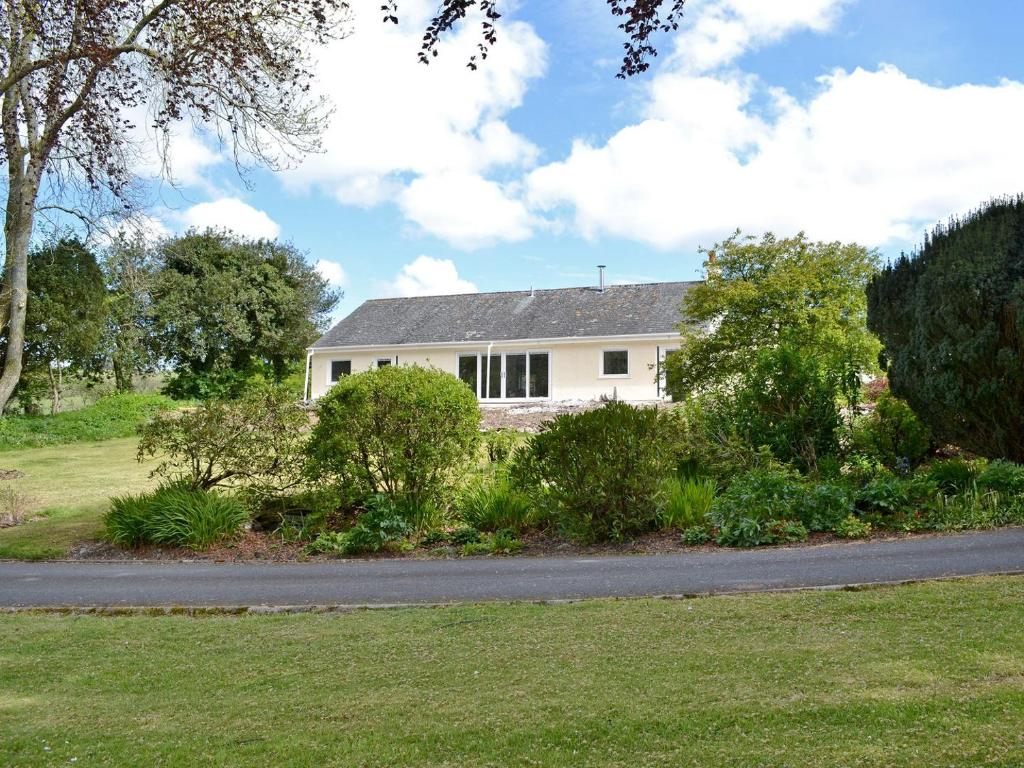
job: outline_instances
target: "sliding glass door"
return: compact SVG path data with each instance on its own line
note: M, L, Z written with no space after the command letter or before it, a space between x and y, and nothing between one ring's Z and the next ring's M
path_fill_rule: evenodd
M485 400L517 400L546 398L550 396L550 365L548 352L526 352L504 353L493 351L489 357L486 353L459 353L458 358L458 375L474 392L478 398Z

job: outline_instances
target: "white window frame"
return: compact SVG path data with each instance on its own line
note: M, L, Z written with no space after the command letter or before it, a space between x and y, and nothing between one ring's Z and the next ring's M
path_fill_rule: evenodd
M352 362L353 362L351 358L330 358L326 367L326 382L328 386L332 386L337 383L341 379L332 379L332 371L334 363L348 362L350 373L347 375L351 375L353 369Z
M657 376L656 380L658 397L663 400L668 400L669 397L666 391L667 385L667 378L665 364L669 353L680 351L680 346L671 346L665 347L659 346L657 358Z
M500 396L495 398L481 396L481 392L487 391L487 361L488 355L486 350L474 351L458 351L455 356L456 375L458 375L459 362L462 357L477 356L477 389L476 396L481 403L497 404L506 402L551 401L554 395L554 369L553 354L550 349L531 349L522 350L492 350L490 356L500 358ZM546 354L548 361L548 394L544 396L532 396L511 398L507 397L506 382L506 355L526 355L527 390L529 393L530 361L530 354Z
M394 357L380 356L374 358L374 365L376 368L380 368L380 361L386 360L388 365L395 365Z
M627 379L631 378L632 365L631 360L630 349L621 347L609 347L600 349L598 364L598 378L603 379ZM622 352L626 353L627 371L625 374L606 374L604 371L604 364L605 354L611 352Z

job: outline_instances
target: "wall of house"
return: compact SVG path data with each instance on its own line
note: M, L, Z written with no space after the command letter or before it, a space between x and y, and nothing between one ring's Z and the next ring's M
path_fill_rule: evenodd
M612 338L594 341L529 345L507 342L495 343L491 349L492 356L506 352L536 352L545 351L549 353L551 400L588 400L615 396L626 401L650 401L658 398L658 388L655 380L658 351L676 346L676 342L663 340L641 340L617 341ZM382 347L374 351L315 350L310 372L312 397L319 397L329 389L330 361L335 360L351 360L353 373L372 369L379 358L389 358L393 363L436 367L456 375L458 355L475 352L486 354L488 348L486 344L477 347ZM606 377L601 375L601 362L604 350L627 349L629 356L629 374L624 377Z

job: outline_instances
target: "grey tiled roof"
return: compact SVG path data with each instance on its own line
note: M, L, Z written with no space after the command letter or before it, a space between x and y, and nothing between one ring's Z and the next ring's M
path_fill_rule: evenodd
M316 342L313 347L374 346L459 342L610 336L674 332L680 323L682 298L694 281L607 286L603 293L594 288L573 288L523 291L367 300Z

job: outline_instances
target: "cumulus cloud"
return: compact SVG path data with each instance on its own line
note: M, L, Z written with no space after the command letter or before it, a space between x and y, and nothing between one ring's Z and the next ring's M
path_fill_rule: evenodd
M724 0L704 5L692 29L679 41L679 50L702 39L707 51L698 46L651 80L641 120L599 144L577 139L568 157L530 172L526 185L530 206L549 213L567 210L575 228L586 237L621 236L664 248L691 247L740 227L752 231L772 229L786 234L805 229L811 237L860 241L872 245L917 239L924 226L996 195L1019 191L1024 173L1024 151L1015 128L1024 120L1024 84L1007 80L992 86L967 85L943 87L916 80L892 66L833 72L818 79L816 92L803 104L784 90L767 88L754 77L723 67L745 50L799 28L826 29L843 3L822 1L762 3L749 0Z
M451 259L439 259L421 255L412 262L403 266L393 282L386 287L386 294L394 296L421 296L463 293L474 293L478 290L475 284L459 277L456 266Z
M417 63L417 55L424 26L437 5L430 0L405 0L401 5L401 26L380 23L380 0L358 0L352 3L353 34L324 50L319 59L319 89L332 100L337 110L323 140L324 151L281 177L291 190L322 189L343 204L369 206L400 200L416 181L451 185L453 179L520 173L535 162L539 151L528 139L510 129L503 117L521 103L529 83L545 71L546 47L529 24L503 18L500 45L495 45L484 66L473 72L465 66L478 41L479 24L470 18L443 42L441 55L428 66ZM507 231L519 238L521 226L488 234L489 216L481 217L474 233L471 220L454 228L458 240L487 236L503 240ZM433 226L428 211L417 207L415 220L426 230L443 238L452 227L447 221ZM497 217L507 217L509 200L500 186L491 187L485 202L498 208Z
M335 287L341 287L347 284L348 280L348 276L342 266L336 262L324 259L320 259L315 263L315 268L322 278Z
M276 239L280 233L280 226L265 212L251 206L237 198L227 197L194 205L181 214L181 221L186 227L200 229L212 229L228 231L244 237L256 239Z
M521 241L531 236L534 222L522 202L509 196L499 184L472 173L448 172L421 177L413 181L400 195L399 204L404 214L426 231L464 249L472 249L498 241Z

